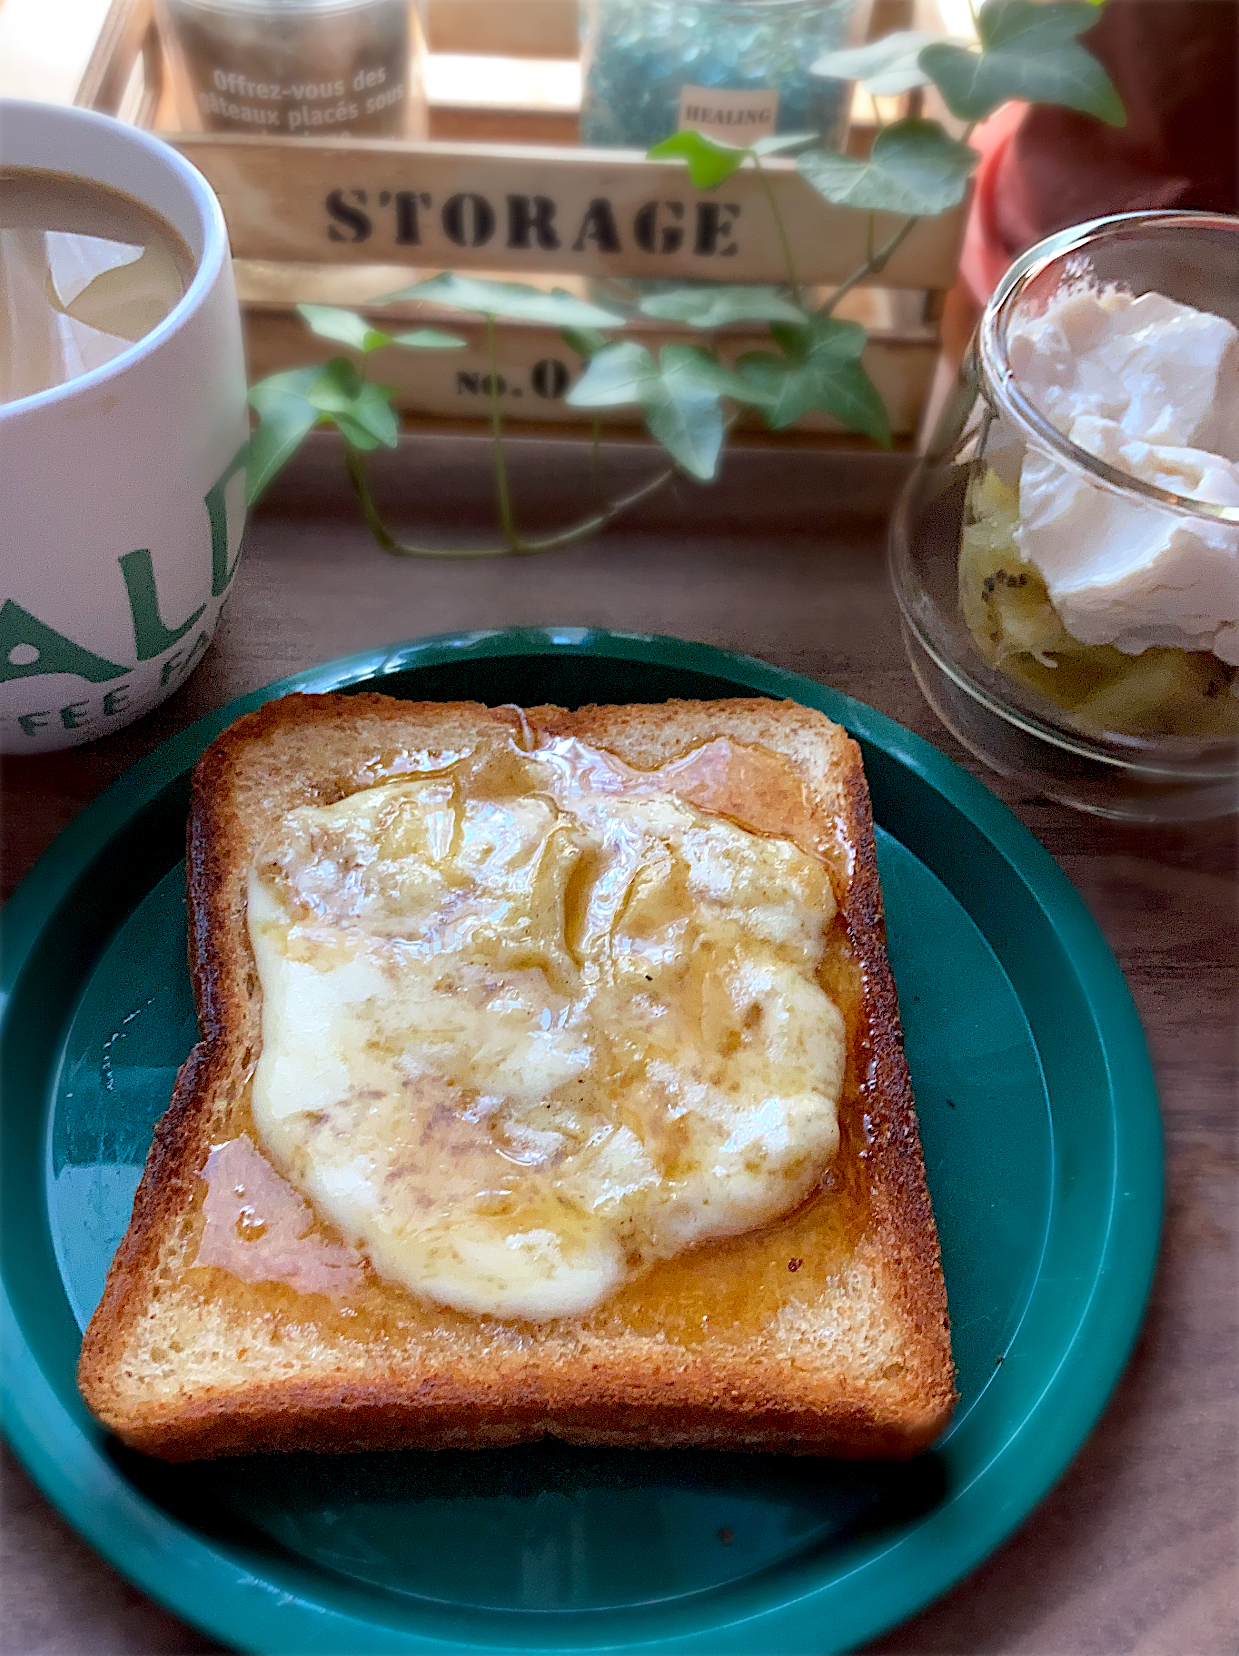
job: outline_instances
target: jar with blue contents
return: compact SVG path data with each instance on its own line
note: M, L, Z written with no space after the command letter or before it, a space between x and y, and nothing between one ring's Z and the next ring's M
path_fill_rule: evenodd
M851 86L811 74L811 65L824 53L851 44L868 0L582 0L585 69L580 132L583 145L645 148L688 126L730 143L745 145L771 133L816 133L827 147L841 148L846 138Z

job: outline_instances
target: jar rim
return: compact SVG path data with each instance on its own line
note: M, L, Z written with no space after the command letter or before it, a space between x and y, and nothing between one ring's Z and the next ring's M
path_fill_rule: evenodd
M1239 218L1202 211L1170 209L1108 215L1070 227L1041 240L1018 257L1008 269L985 308L978 326L978 350L986 379L1003 414L1042 450L1048 449L1069 468L1107 491L1130 499L1133 494L1176 514L1223 525L1239 525L1239 505L1224 505L1174 493L1107 462L1077 444L1060 431L1021 390L1009 360L1007 344L1008 329L1030 285L1049 268L1104 241L1144 230L1160 235L1186 229L1216 231L1233 239L1236 265L1239 269Z

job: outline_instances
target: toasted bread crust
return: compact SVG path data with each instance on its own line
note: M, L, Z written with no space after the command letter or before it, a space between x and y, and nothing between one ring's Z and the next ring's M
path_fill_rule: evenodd
M528 1440L549 1433L573 1442L775 1449L853 1457L903 1457L921 1450L941 1432L955 1401L945 1293L889 962L871 816L859 751L838 725L796 704L761 699L606 708L489 709L480 704L410 703L364 692L356 695L288 696L240 719L206 751L194 772L188 837L189 957L203 1037L179 1073L170 1109L158 1125L130 1222L83 1344L77 1379L88 1407L129 1445L173 1461L256 1449L478 1446ZM191 1205L215 1130L244 1086L261 1045L261 1001L245 918L245 879L255 848L275 818L297 805L330 802L398 772L410 750L453 751L521 735L526 723L603 747L638 768L652 768L717 735L768 747L797 770L821 835L847 842L851 866L837 883L841 910L861 972L869 1064L854 1110L863 1110L868 1213L840 1298L865 1326L876 1318L899 1351L894 1375L870 1373L848 1348L778 1347L758 1336L749 1346L595 1335L556 1327L554 1338L503 1342L482 1325L446 1352L409 1342L342 1343L336 1358L284 1376L256 1373L170 1390L145 1383L133 1352L155 1318L161 1260ZM245 1327L244 1299L214 1307L230 1339Z

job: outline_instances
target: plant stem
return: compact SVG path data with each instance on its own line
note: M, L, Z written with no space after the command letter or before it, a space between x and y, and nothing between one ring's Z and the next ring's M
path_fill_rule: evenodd
M597 512L566 529L544 537L525 539L517 530L513 516L502 436L495 316L486 315L489 393L497 502L505 544L497 547L459 548L422 546L400 541L387 529L369 488L362 452L346 441L345 447L347 472L369 530L380 547L393 555L446 560L466 560L514 555L531 555L566 547L606 527L625 511L661 488L677 474L673 464L618 500L602 503ZM601 425L597 416L592 420L591 473L597 490L601 488L600 467Z
M625 511L662 488L677 475L677 468L673 464L627 494L612 502L593 516L570 528L550 536L533 540L522 540L518 549L521 553L530 554L554 550L586 538L609 524Z
M759 156L754 152L752 158L755 171L761 182L779 237L793 303L803 308L802 294L795 268L788 235L769 177L763 168Z
M595 412L591 420L590 471L596 497L601 505L605 507L606 501L602 486L601 443L602 439L601 418Z
M584 539L607 526L624 512L666 485L677 474L674 466L668 467L626 495L612 502L588 518L550 536L527 540L519 537L499 547L455 548L421 546L400 541L388 530L373 499L365 473L362 453L346 444L346 462L349 478L360 503L364 519L376 542L392 555L443 560L468 560L518 555L531 555L563 548Z
M919 220L914 216L905 220L898 230L876 253L872 253L860 267L835 290L818 314L830 315L845 295L870 276L879 273Z
M515 552L520 549L520 541L513 519L502 439L502 421L500 403L495 315L486 314L486 327L490 409L494 448L494 465L497 500L502 531L511 550Z

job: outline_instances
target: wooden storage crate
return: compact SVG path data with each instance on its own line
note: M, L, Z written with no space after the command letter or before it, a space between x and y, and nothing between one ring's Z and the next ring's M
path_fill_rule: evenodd
M251 378L326 358L337 348L308 334L294 313L297 302L339 303L389 321L434 321L466 337L466 351L377 354L375 376L397 386L403 413L434 418L485 418L490 380L481 324L456 312L382 303L378 297L442 269L460 269L559 287L603 300L627 279L780 283L785 271L767 200L757 175L745 168L718 191L697 192L680 162L653 162L637 151L577 147L575 111L511 102L506 108L430 104L428 141L262 137L178 131L150 0L115 0L76 99L159 131L200 167L221 198L232 241ZM963 206L917 224L875 283L853 289L837 312L865 323L871 335L864 362L884 398L897 439L909 440L917 430L936 366L941 297L954 281L964 221ZM431 0L428 21L429 64L442 52L566 58L576 51L576 0ZM764 163L786 225L799 279L810 287L833 285L848 276L865 258L867 215L828 205L810 189L788 159ZM511 418L561 426L587 425L593 416L564 402L581 364L553 330L505 321L499 335L499 387ZM717 340L726 359L768 343L768 334L745 325L724 331ZM641 318L627 332L647 343L702 336ZM793 430L840 437L831 417L814 412ZM608 426L639 423L636 408L605 410ZM900 221L878 214L877 245ZM872 134L854 124L852 147L863 149ZM743 429L761 429L757 416L745 413Z

